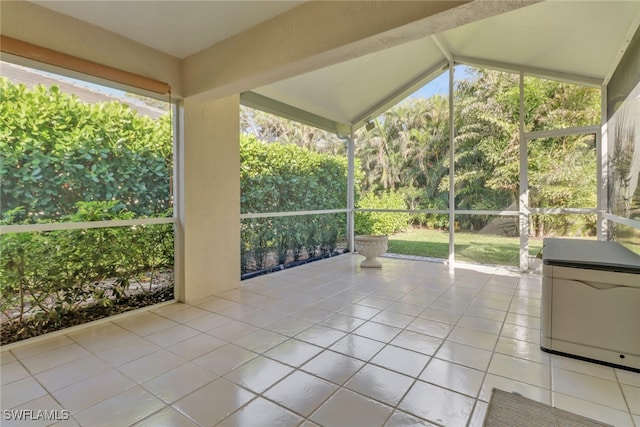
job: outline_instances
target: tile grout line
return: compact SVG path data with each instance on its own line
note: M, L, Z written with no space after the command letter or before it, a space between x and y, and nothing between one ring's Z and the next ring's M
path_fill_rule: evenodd
M467 426L469 426L473 418L473 414L478 406L478 402L480 401L480 396L482 389L485 384L488 373L495 354L502 331L506 322L507 317L515 294L519 285L520 279L518 279L518 282L511 295L507 309L499 331L497 337L496 341L491 352L487 366L483 374L483 378L470 415L467 421ZM483 288L487 286L486 282Z
M441 299L446 292L450 290L456 286L456 281L454 280L447 288L443 290L439 290L438 297L428 303L425 307L421 312L414 315L413 314L409 315L401 312L397 312L389 310L392 305L399 302L403 302L400 300L405 297L414 291L422 288L420 284L416 285L414 281L409 279L412 275L407 275L405 280L411 280L411 287L409 291L404 291L400 292L397 291L403 286L393 286L393 284L400 285L402 284L398 282L401 282L405 276L403 275L399 278L397 278L388 283L383 284L378 282L377 279L373 291L368 293L360 293L363 289L363 285L355 282L350 282L344 290L339 290L335 291L335 286L330 286L343 279L341 278L332 280L326 279L322 279L323 286L327 291L324 296L317 301L318 302L334 299L342 294L343 299L348 305L345 307L349 307L357 304L364 299L369 297L378 298L389 301L391 303L386 306L387 307L381 308L365 305L363 306L368 307L379 311L375 315L375 316L364 319L358 317L352 316L359 320L362 320L363 322L355 328L348 331L341 330L336 328L332 326L323 325L322 322L324 322L328 319L338 314L345 316L351 316L345 314L341 313L341 309L336 311L335 307L331 310L327 311L331 313L330 316L326 317L321 320L303 320L312 324L313 325L301 331L299 331L293 336L269 329L269 325L270 325L280 320L278 320L276 320L264 325L255 325L242 320L243 318L238 319L220 314L214 311L193 305L189 305L184 309L188 309L188 307L192 307L196 308L212 313L222 316L227 317L232 322L237 322L251 326L256 328L256 331L266 331L280 335L284 337L284 342L293 339L297 339L296 336L300 334L306 330L315 326L321 326L329 328L336 331L339 331L345 334L345 335L337 340L326 345L319 346L320 352L316 354L310 358L304 361L297 367L273 358L265 353L270 351L274 348L282 344L283 343L279 343L257 354L263 356L269 360L273 360L278 363L281 363L289 367L293 370L285 375L285 376L274 383L269 385L264 391L260 393L256 393L250 390L246 387L223 377L223 376L213 373L216 376L213 380L177 399L173 402L167 404L164 400L159 398L156 394L146 389L142 384L135 380L133 380L134 385L132 387L140 385L142 389L147 391L153 396L158 399L163 403L163 407L151 414L149 414L144 418L140 420L136 421L136 423L140 423L149 418L154 416L160 412L170 408L175 411L185 416L190 419L197 424L198 423L186 414L173 407L172 404L188 396L206 386L212 382L219 379L223 379L240 388L244 390L248 390L253 395L253 398L240 407L235 409L228 415L219 421L217 422L222 422L237 413L260 397L286 410L299 416L304 420L316 423L316 422L311 420L311 416L338 392L343 389L362 397L384 405L387 407L391 408L391 412L387 416L383 422L388 423L391 418L396 411L400 410L400 405L404 400L409 392L415 385L419 381L423 381L429 384L433 384L429 382L421 379L420 380L420 376L424 374L424 372L432 363L435 358L438 352L447 341L450 336L455 328L458 327L472 331L484 331L481 329L476 329L466 328L463 326L459 326L459 323L465 316L485 320L489 320L494 321L490 318L480 317L476 315L478 313L470 313L470 311L473 307L473 303L483 298L481 294L486 287L490 285L495 285L497 284L488 283L491 279L492 274L488 273L482 273L483 275L486 274L489 278L486 280L481 288L475 292L473 300L472 299L470 303L466 304L464 309L458 317L453 325L449 324L445 322L441 322L427 318L421 318L420 315L424 314L428 310L438 301L447 301L447 299ZM362 337L367 339L371 339L382 344L378 351L377 351L369 358L365 362L361 359L355 358L349 355L343 355L346 357L352 358L358 361L364 363L355 371L341 384L337 384L332 381L327 380L312 373L307 372L302 369L303 366L315 358L319 355L326 351L330 351L335 352L329 348L340 340L346 337L351 336L360 336L355 331L360 327L368 323L372 323L387 326L392 326L395 328L399 329L399 331L389 339L381 340L379 342L379 338L373 339L366 336ZM283 404L273 401L265 396L264 394L281 383L295 373L302 373L307 374L317 379L328 383L333 385L337 388L319 403L318 405L311 413L307 418L303 416L291 408L289 408ZM391 405L387 403L350 389L345 386L350 381L368 365L379 367L386 370L405 376L412 379L410 384L398 401L395 405ZM435 350L430 354L426 354L392 344L392 341L397 338L400 333L407 331L414 332L420 335L422 332L413 331L407 328L417 319L425 319L429 321L435 321L441 323L448 324L452 328L442 338L436 337L434 338L441 340L441 341ZM383 351L389 347L394 348L400 348L407 351L418 354L427 356L428 360L424 367L421 368L419 372L415 375L408 375L391 368L386 367L373 362L373 359ZM480 384L480 389L474 398L473 398L474 402L467 419L467 425L470 425L472 421L473 415L479 406L480 402L479 395L486 380L489 373L489 369L495 357L500 338L503 332L506 325L512 323L507 320L510 314L521 314L518 312L523 312L524 306L520 307L523 309L518 309L514 312L510 311L514 302L520 298L524 298L526 300L532 299L532 301L535 300L535 296L528 297L531 292L526 293L528 295L520 295L519 290L530 290L531 286L530 287L528 283L524 283L521 275L515 287L511 291L508 305L503 318L500 325L500 329L497 334L497 337L492 349L486 369L483 370L482 380ZM373 320L376 317L385 312L392 314L397 314L405 316L411 317L411 321L402 327L395 326L397 323L393 325L391 324L381 323L384 319ZM629 403L629 400L627 396L624 392L622 384L619 373L614 369L614 376L624 400L626 407L626 411L629 415L633 424L637 424L635 419L633 417ZM94 352L90 350L78 341L72 338L67 336L70 342L67 344L76 344L81 348L85 350L90 354L105 362L113 369L115 369L120 372L117 368L117 366L111 363L104 359L100 356L101 352L99 351ZM23 359L17 357L9 350L7 351L18 361L20 366L32 377L33 377L37 384L44 389L47 393L55 402L59 404L59 402L54 397L50 391L45 387L35 378L34 374L23 365ZM549 369L549 383L550 387L549 391L551 399L552 405L555 400L553 394L553 390L555 382L553 375L553 367L550 360ZM112 321L112 319L109 319L109 322L113 323L113 326L120 328L129 332L148 343L154 344L154 343L146 339L146 336L143 336L131 330ZM246 292L252 295L267 296L267 297L279 300L271 305L279 304L290 299L287 298L277 297L273 297L270 295L265 295L250 290ZM273 311L269 310L269 307L262 309L254 307L251 305L231 300L225 300L250 307L255 308L259 311L263 311L270 312L282 315L282 313L278 313L277 311ZM452 392L461 394L462 396L473 397L468 395L449 388L448 386L442 386L435 384L433 385L435 386ZM197 336L210 336L214 337L215 335L208 333L212 330L206 331L202 331L198 329L191 328L197 331ZM224 345L230 344L236 346L235 341L229 341L220 337L216 337L225 343ZM534 360L530 360L526 358L518 356L510 356L520 360L524 360L528 361L532 363L539 363ZM294 313L289 313L282 316L284 316L281 320L288 319L298 319L291 315ZM196 318L183 321L175 321L177 324L189 327L192 327L184 323L193 320ZM164 316L170 314L170 312L166 312L165 315L157 313L153 313L153 314L166 319L174 320ZM178 355L176 356L185 360L185 363L193 363L192 358L183 358ZM449 361L445 359L446 362L451 363L458 365L467 367L467 366L453 361ZM92 378L101 373L98 373L87 378L76 382L75 384L83 381L87 379ZM395 273L394 271L389 271L387 277L392 278ZM255 359L255 357L250 360L244 363L239 366L233 369L237 369ZM354 301L350 300L355 297L349 295L357 295L361 297ZM160 346L159 348L175 354L169 350L164 346ZM78 359L68 362L60 366L62 366L76 362ZM524 340L529 345L535 345L535 342ZM155 376L156 377L172 370L164 371ZM467 288L461 285L460 288L469 289L476 289L472 287ZM204 353L205 355L215 350L220 347L216 347L216 348L208 352ZM310 345L315 345L317 344L302 341ZM137 360L145 356L144 355L137 358L131 361ZM472 277L465 274L461 277ZM489 307L484 307L488 309L497 310L493 308ZM528 314L523 314L523 316L532 317ZM101 402L112 397L112 396L101 400ZM428 420L419 416L417 416L419 419ZM514 324L514 326L518 327L523 325ZM469 344L463 343L458 343L461 345L467 345ZM57 365L49 369L53 369L58 367ZM524 301L523 304L529 304L528 302ZM304 308L296 311L297 312L304 310ZM433 272L433 274L439 274L439 272ZM223 325L218 326L223 329L224 325ZM313 281L309 281L310 284L313 284ZM525 311L529 312L530 307ZM520 339L511 338L517 341ZM55 349L47 350L52 352ZM397 295L402 293L402 297ZM477 348L476 346L470 346L473 348ZM127 378L131 378L124 374L123 374ZM385 290L389 293L384 294ZM398 292L399 293L394 295L394 292ZM43 354L47 352L38 353L38 354ZM276 289L276 286L273 286L273 289ZM432 335L425 334L423 335L430 336ZM439 360L443 360L444 359L436 358ZM291 286L299 286L295 284ZM181 340L178 342L182 342L185 340ZM122 345L126 347L126 343ZM544 363L540 363L541 365L545 365ZM482 308L482 305L477 307ZM246 315L251 317L251 314ZM305 304L300 303L301 306ZM44 372L49 371L48 370L42 371ZM417 415L412 414L413 417ZM503 288L508 289L506 286ZM497 286L501 286L498 283ZM242 292L241 288L239 292ZM309 305L304 307L310 307ZM296 301L292 299L291 301ZM203 314L204 316L208 314ZM343 354L338 352L337 352L339 354ZM608 408L612 407L607 406ZM362 279L362 275L360 278ZM528 328L528 326L524 326ZM228 372L232 372L232 370Z
M636 424L631 407L629 404L626 393L625 393L621 382L620 381L618 373L615 368L613 371L617 384L618 382L618 387L621 393L624 400L625 404L633 425L637 425Z

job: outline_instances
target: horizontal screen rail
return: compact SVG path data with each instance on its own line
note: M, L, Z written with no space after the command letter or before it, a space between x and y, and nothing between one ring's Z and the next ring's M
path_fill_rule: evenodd
M62 223L52 223L30 224L8 225L0 226L0 235L14 233L37 232L60 231L69 230L102 228L123 227L143 225L171 224L176 222L176 218L149 218L125 220L107 221L74 222Z
M415 213L434 214L449 214L450 210L413 210L391 209L370 209L360 208L355 210L355 212L371 212L394 213L407 213L411 214ZM486 215L509 216L515 216L519 215L519 211L504 211L482 210L455 210L452 212L456 215Z
M450 212L447 210L417 210L395 209L376 209L362 208L358 208L353 210L356 212L365 212L398 213L418 213L439 214L447 214Z
M529 214L549 214L553 215L566 214L596 214L600 211L595 208L529 208L528 211Z
M603 214L603 218L620 224L636 228L640 228L640 220L630 219L631 218L622 217L612 214Z
M553 138L569 136L592 135L598 134L601 132L601 128L598 124L593 126L575 127L572 128L556 129L535 131L525 132L525 139L529 141L530 140L546 138Z
M595 214L599 212L596 208L530 208L524 213L529 214L549 214L553 215L558 214ZM504 210L506 211L490 210L454 210L452 214L459 215L484 215L507 216L516 216L520 215L520 211ZM414 210L392 209L375 209L360 208L353 210L356 212L370 212L393 213L405 213L448 214L450 210Z
M263 218L274 217L280 217L301 216L322 214L343 213L348 213L350 209L332 209L330 210L320 210L298 211L282 212L260 213L249 213L241 214L240 217L242 219Z
M484 215L507 216L517 216L521 213L518 211L514 211L506 210L502 211L484 210L454 210L454 215Z
M239 215L241 219L277 217L299 216L320 214L343 213L348 213L350 209L335 209L333 210L323 210L301 211L263 213L248 213ZM529 214L589 214L598 213L598 210L594 208L529 208L526 213ZM403 209L384 209L362 208L356 208L354 212L404 213L409 214L421 213L422 214L449 214L450 211L446 209L435 210L431 209L415 209L411 210ZM454 215L484 215L507 216L516 216L521 215L519 211L506 210L502 211L496 210L453 210Z

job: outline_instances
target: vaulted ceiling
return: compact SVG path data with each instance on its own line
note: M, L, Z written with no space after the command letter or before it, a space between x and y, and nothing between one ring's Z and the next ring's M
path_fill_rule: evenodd
M55 0L33 0L35 4L98 26L160 51L182 59L274 17L303 3L303 1L205 1L201 0L193 1L139 1L87 0L83 1Z
M598 86L607 83L628 43L640 24L640 1L519 1L518 5L505 12L456 26L421 37L362 54L347 60L248 90L241 95L243 103L330 130L344 132L352 127L357 128L440 74L450 62L484 66ZM299 1L58 1L32 1L41 6L95 25L180 59L186 58L215 44L272 19L306 2Z
M478 21L329 67L258 88L252 91L266 98L256 99L256 106L262 104L286 111L287 104L343 124L352 125L357 128L439 75L450 60L457 62L517 72L521 70L533 75L597 86L604 84L611 76L626 46L637 29L640 21L640 2L620 1L546 1Z

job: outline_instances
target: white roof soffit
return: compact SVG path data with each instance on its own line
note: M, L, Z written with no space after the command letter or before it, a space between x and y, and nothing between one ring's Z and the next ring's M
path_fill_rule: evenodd
M241 99L252 97L252 107L267 110L268 106L278 103L297 109L305 116L314 116L333 123L333 128L350 126L357 129L439 75L450 59L456 62L513 72L523 72L532 75L597 87L603 84L620 57L620 50L638 25L640 1L546 1L469 24L335 65L261 87L242 95ZM286 117L302 121L293 114Z
M397 102L423 85L441 71L446 62L438 48L431 38L424 38L387 49L259 88L253 91L261 96L294 106L300 109L342 124L355 125L368 118L372 118L386 109L384 108L376 114L371 114L391 101ZM406 94L399 98L398 94Z
M350 134L351 130L351 125L346 123L341 123L295 107L291 105L266 97L255 92L246 92L241 94L240 101L242 105L292 120L330 132L345 136Z
M30 0L32 3L98 26L160 51L181 59L202 50L235 34L239 33L304 3L300 0L246 0L240 1L218 0L142 1L87 0L72 1L68 0Z
M512 71L523 71L554 78L588 84L601 84L625 39L629 28L640 13L640 2L632 1L546 1L447 31L441 37L453 54L456 61L490 65L494 62L498 68L510 67Z

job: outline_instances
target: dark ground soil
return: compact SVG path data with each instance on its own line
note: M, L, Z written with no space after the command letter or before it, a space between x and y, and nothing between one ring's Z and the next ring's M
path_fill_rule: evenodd
M111 305L106 307L99 304L89 304L75 309L58 312L54 311L47 313L38 313L26 318L21 322L16 320L3 322L1 328L0 345L5 345L59 330L133 310L173 299L173 283L169 283L162 287L159 287L147 293L139 293L122 298Z

